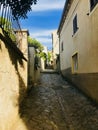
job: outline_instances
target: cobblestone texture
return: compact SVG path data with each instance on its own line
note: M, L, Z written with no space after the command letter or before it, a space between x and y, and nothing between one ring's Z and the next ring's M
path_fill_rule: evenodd
M21 118L26 126L27 128L27 130L98 130L98 110L97 106L93 103L86 97L80 92L75 88L64 80L60 75L56 74L50 74L44 73L46 74L41 74L41 82L37 85L32 88L28 95L22 103L20 107L20 112Z

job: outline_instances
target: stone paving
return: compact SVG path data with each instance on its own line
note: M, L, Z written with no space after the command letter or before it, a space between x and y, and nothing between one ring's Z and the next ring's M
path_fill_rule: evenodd
M26 130L98 130L98 110L97 106L86 97L74 87L64 80L60 75L56 74L52 74L42 73L41 76L41 82L33 87L32 88L27 97L25 98L20 107L20 116L22 121L25 125L26 127ZM21 130L25 130L25 129L21 129Z

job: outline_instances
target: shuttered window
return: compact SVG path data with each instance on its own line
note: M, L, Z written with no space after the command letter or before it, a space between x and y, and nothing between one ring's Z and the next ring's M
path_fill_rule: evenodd
M61 51L63 51L64 50L63 41L61 44Z
M76 33L78 29L77 24L77 16L76 14L73 20L73 34L75 34Z
M90 0L90 8L91 12L92 10L98 2L98 0Z

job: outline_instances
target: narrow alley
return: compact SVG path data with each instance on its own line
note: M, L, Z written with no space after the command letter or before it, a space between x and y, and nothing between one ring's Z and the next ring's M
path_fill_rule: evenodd
M98 0L39 0L1 0L0 3L0 69L0 130L98 130Z
M41 82L37 85L34 86L25 98L20 107L20 115L27 129L28 130L98 130L98 110L95 104L86 97L73 86L64 80L59 74L54 73L48 74L50 73L41 73Z

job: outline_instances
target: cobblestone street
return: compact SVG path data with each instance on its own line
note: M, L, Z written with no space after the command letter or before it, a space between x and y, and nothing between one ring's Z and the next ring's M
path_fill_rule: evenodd
M28 130L98 130L98 108L91 101L75 88L63 79L60 75L56 74L41 73L41 82L37 85L32 88L28 95L22 103L20 107L20 114L21 118L25 125L27 129Z

